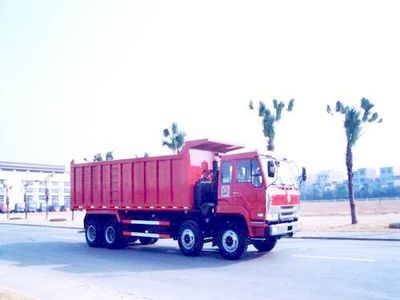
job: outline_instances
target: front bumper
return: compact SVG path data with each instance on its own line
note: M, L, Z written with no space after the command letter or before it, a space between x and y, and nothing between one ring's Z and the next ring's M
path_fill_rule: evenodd
M282 223L271 225L268 226L268 230L269 236L282 236L287 235L287 234L296 232L300 230L300 222L298 221L293 221L295 222Z

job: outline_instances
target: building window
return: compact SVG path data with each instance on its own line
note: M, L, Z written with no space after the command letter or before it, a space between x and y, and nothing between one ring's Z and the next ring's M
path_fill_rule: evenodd
M68 188L64 189L64 194L68 194L69 196L70 192L70 190L71 189Z
M55 190L54 188L51 190L53 194L58 194L59 193L59 189L56 188Z
M58 206L59 202L59 197L57 196L52 196L51 199L53 207L54 206Z
M59 186L59 182L52 182L52 186Z
M66 207L70 207L70 197L64 197L64 206Z

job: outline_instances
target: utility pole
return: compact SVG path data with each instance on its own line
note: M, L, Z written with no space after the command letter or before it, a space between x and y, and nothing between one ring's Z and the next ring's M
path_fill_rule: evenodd
M53 178L54 173L53 173L49 175L48 175L45 180L46 187L45 191L46 207L46 220L48 220L49 206L48 208L49 198L49 181L50 183L52 176Z
M27 186L30 184L26 181L23 180L21 181L24 189L24 199L23 197L24 203L25 219L27 219L28 212L27 201L26 192Z
M9 198L8 193L10 189L11 191L12 187L13 186L8 186L7 184L3 183L1 183L2 187L5 188L6 196L6 205L7 215L7 219L9 219Z

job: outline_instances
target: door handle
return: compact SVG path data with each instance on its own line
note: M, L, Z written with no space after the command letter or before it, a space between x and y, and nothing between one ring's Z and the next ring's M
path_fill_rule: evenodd
M237 196L241 195L240 194L239 192L232 192L232 195Z

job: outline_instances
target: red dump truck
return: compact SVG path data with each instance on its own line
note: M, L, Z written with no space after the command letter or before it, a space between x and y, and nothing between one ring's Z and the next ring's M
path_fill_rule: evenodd
M299 229L299 192L297 179L292 174L288 160L280 160L254 152L227 154L244 147L203 139L186 142L181 152L175 155L118 160L77 164L71 162L71 210L86 209L84 223L86 242L91 247L119 248L137 240L142 244L154 244L158 239L171 238L177 240L182 253L187 256L195 256L200 254L204 243L211 242L218 247L223 257L229 259L238 259L246 252L248 244L252 244L261 252L269 251L274 248L279 238L293 233Z

